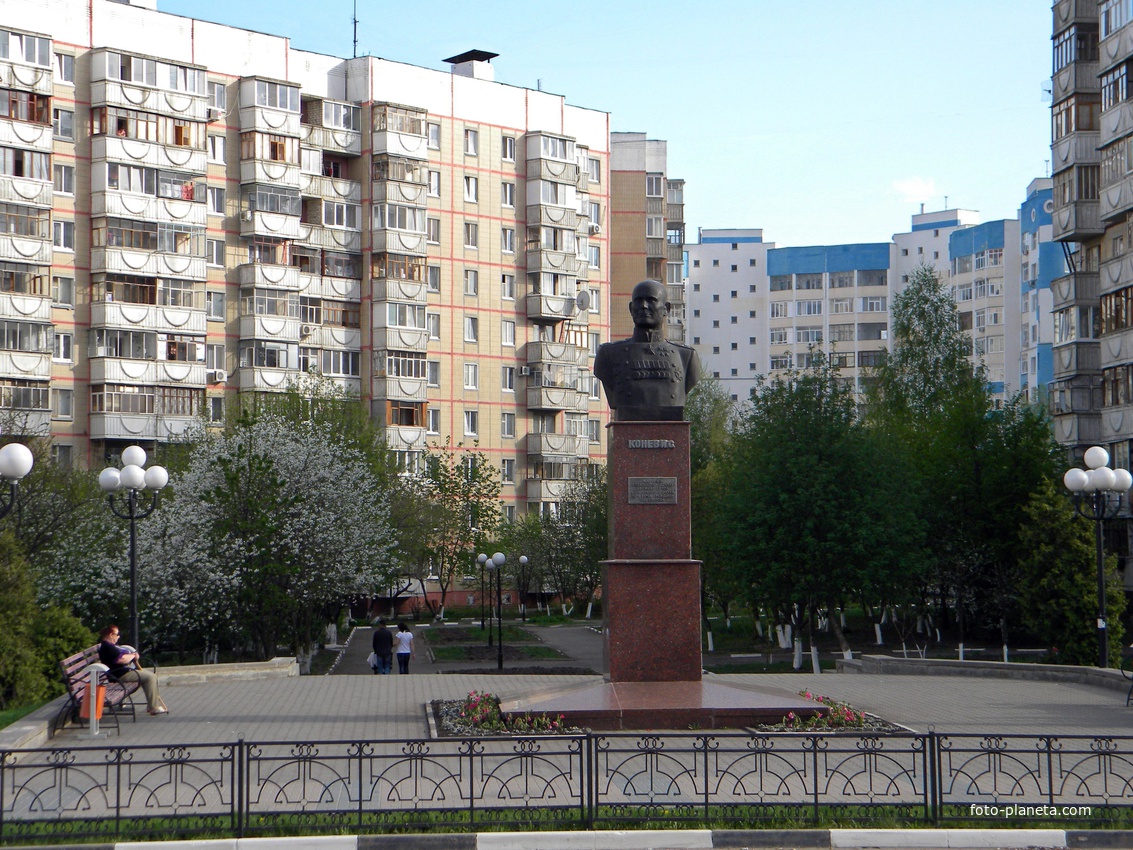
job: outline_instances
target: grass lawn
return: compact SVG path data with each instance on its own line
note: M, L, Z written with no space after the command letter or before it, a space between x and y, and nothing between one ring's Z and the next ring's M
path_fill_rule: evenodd
M0 728L3 728L15 722L34 711L47 703L43 702L27 706L9 709L0 710Z
M487 629L481 630L478 624L470 627L442 626L419 631L419 636L425 639L436 661L487 661L497 658L499 647L487 645ZM563 654L551 647L542 644L534 634L514 624L505 624L503 629L504 659L511 660L564 658Z

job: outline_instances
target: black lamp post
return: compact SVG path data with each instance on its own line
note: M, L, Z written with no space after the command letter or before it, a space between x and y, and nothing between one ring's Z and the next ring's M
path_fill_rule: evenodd
M34 463L34 458L31 451L25 445L18 443L10 443L0 449L0 476L9 486L6 494L0 489L0 517L7 515L16 504L18 496L19 481L29 473Z
M1120 469L1110 469L1107 465L1109 458L1109 452L1100 446L1093 446L1085 452L1084 459L1088 470L1073 468L1064 473L1063 481L1066 487L1074 496L1075 508L1080 515L1095 522L1095 536L1098 609L1097 622L1099 646L1099 668L1109 667L1108 658L1107 615L1103 523L1117 516L1121 508L1122 497L1133 485L1133 477L1128 470Z
M480 553L476 559L481 569L481 583L480 587L481 595L481 610L482 614L481 623L482 630L484 630L485 624L485 603L490 600L492 588L492 575L489 556L484 553ZM487 644L490 648L493 644L493 635L490 627L487 634ZM488 570L487 575L487 589L485 594L485 588L484 579L486 566Z
M148 516L156 509L158 502L158 492L166 486L169 476L164 467L155 465L145 470L146 452L137 445L126 448L122 453L123 469L107 467L99 475L99 486L107 492L110 509L118 517L129 521L130 609L130 634L134 649L140 652L137 589L136 521ZM140 504L139 491L147 491L152 494L148 505Z
M491 557L491 561L495 568L496 576L496 596L498 631L497 650L497 668L499 672L503 670L502 614L502 569L506 562L506 556L500 552L496 552Z

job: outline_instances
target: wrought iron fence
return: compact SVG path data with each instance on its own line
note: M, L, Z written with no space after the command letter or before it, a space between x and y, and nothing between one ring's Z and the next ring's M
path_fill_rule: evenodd
M644 825L756 825L763 823L810 825L852 817L856 823L901 820L940 824L984 814L1069 814L1067 807L1085 807L1091 821L1104 821L1133 806L1133 737L724 732L716 733L618 733L557 736L389 741L250 742L164 746L78 746L0 751L0 843L68 838L114 840L219 834L249 836L303 831L477 830L500 825L520 829L586 829Z

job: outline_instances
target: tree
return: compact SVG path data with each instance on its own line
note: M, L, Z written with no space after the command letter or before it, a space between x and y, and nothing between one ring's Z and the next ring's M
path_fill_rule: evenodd
M283 643L303 658L322 624L334 618L346 598L371 594L388 583L392 566L388 495L364 457L355 448L340 443L330 427L316 422L297 423L268 414L244 414L226 435L203 439L195 448L189 468L176 483L174 496L139 527L139 557L149 566L141 578L146 607L142 626L164 642L179 643L189 630L209 644L248 645L256 658L270 658Z
M1062 663L1088 665L1097 663L1098 645L1096 618L1098 605L1093 523L1077 515L1066 496L1047 480L1032 496L1024 508L1026 521L1021 530L1022 574L1017 587L1024 624L1048 647L1051 658ZM1109 557L1105 569L1108 634L1110 658L1119 658L1123 635L1121 619L1126 603L1123 585L1116 567L1116 558Z
M566 557L562 560L571 574L572 594L587 601L587 617L602 579L601 562L607 559L609 550L608 536L609 530L608 510L609 496L607 471L604 466L590 465L588 477L571 481L560 498L558 520L554 525Z
M809 629L818 607L833 609L840 598L860 592L884 593L899 600L916 582L924 532L917 514L918 490L908 483L902 452L879 440L857 420L855 398L823 355L815 351L811 368L768 383L760 382L752 396L752 409L737 433L723 509L732 532L732 552L755 607L765 605L781 619ZM837 617L830 616L831 623L838 629Z
M475 547L480 540L493 535L500 521L499 495L501 487L500 477L496 469L480 451L464 450L460 443L454 449L447 441L444 446L428 447L425 454L425 483L434 524L430 532L428 549L440 589L440 605L434 616L443 617L448 592L454 587L457 576L465 574L469 570Z

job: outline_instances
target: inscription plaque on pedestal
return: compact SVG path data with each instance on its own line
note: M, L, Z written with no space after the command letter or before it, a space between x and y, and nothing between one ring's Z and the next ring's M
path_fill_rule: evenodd
M627 500L628 504L650 505L655 504L678 504L677 477L628 477Z

